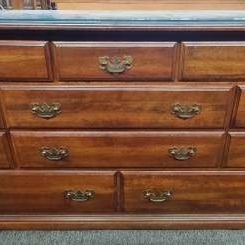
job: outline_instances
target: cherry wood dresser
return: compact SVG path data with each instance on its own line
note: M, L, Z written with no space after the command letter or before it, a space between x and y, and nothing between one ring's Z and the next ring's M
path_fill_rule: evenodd
M1 105L0 138L0 229L178 229L245 228L245 11L215 10L156 11L146 10L100 11L6 11L0 11L0 99Z

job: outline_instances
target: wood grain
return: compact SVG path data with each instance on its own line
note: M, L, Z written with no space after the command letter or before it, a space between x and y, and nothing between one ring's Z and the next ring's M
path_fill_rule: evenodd
M245 115L244 82L245 75L244 42L244 26L243 13L231 9L245 9L243 0L199 0L195 1L169 0L143 1L113 0L74 0L58 0L58 7L67 6L71 8L120 10L120 16L111 11L111 21L100 19L100 25L94 24L102 15L91 14L92 18L85 23L85 14L76 19L76 24L60 23L60 19L55 22L16 22L0 24L0 39L13 40L0 42L0 87L1 112L3 116L2 131L0 138L0 229L152 229L245 228L244 203L245 194L244 169ZM133 67L120 75L112 75L99 68L98 57L107 55L111 57L129 55L133 56ZM50 120L42 119L32 112L31 103L60 103L62 112ZM182 120L171 112L172 106L177 103L183 105L201 105L201 112L190 119ZM143 191L147 188L172 191L172 197L164 203L151 203L143 198ZM92 189L96 192L95 198L87 202L75 202L64 198L64 191ZM69 151L68 157L58 161L47 160L39 151L43 147L66 147ZM185 161L176 161L168 150L173 147L197 147L196 155ZM132 17L132 12L123 13L122 9L141 10L167 10L176 8L185 10L204 9L229 9L220 15L221 11L192 11L173 12L143 11Z
M10 168L10 167L12 164L12 158L10 154L10 152L9 143L5 132L4 131L0 131L0 168Z
M245 167L245 132L243 131L241 132L230 132L229 135L230 138L229 149L228 157L226 167L232 167L237 168L235 167L241 168Z
M228 80L240 80L245 78L245 74L244 70L245 64L245 42L184 42L182 45L182 66L180 70L180 80L221 80L223 81Z
M21 213L38 214L65 214L78 213L76 214L87 213L106 213L104 212L112 213L115 209L115 185L114 172L110 171L104 172L103 171L97 172L79 172L75 171L65 172L46 172L42 171L36 172L35 171L21 172L10 171L8 172L1 172L0 183L0 210L1 214L16 214ZM78 202L67 199L64 198L64 191L75 191L94 190L96 194L94 198L84 202Z
M149 131L145 132L139 131L135 132L102 132L88 131L84 132L80 131L40 131L12 131L11 135L16 155L16 160L19 167L28 168L38 168L42 167L47 168L59 168L84 167L90 168L97 167L112 167L116 168L125 167L147 167L149 168L158 167L215 167L220 163L220 159L224 143L224 136L223 132L156 132ZM56 148L65 148L69 150L69 156L59 161L52 161L47 159L40 154L41 147ZM175 146L180 148L197 147L196 155L187 160L181 161L175 159L169 153L169 149Z
M142 171L140 172L123 172L124 192L124 210L127 212L146 213L151 214L155 213L174 214L209 214L213 213L218 214L239 214L245 212L244 206L245 190L244 173L234 172L205 171L201 172L147 172ZM143 191L150 188L160 191L172 191L172 197L168 200L162 203L154 203L144 198Z
M234 116L234 118L231 127L234 128L244 128L245 126L245 93L245 87L244 85L239 87L240 88L239 93L237 96L238 104L237 102L238 106L236 112Z
M213 10L215 9L220 10L224 10L236 9L238 10L245 9L245 3L241 0L205 0L173 0L153 0L155 1L143 0L139 1L135 0L119 0L121 1L115 0L95 0L91 1L85 0L56 0L57 6L59 10L75 10L73 9L80 10L78 9L85 10L95 10L93 9L102 10L201 10Z
M184 128L223 128L232 96L233 96L231 86L222 87L212 86L139 86L135 85L131 86L126 84L118 86L114 85L108 86L60 86L14 86L2 88L2 97L3 109L6 121L7 127L12 128L114 128ZM62 112L55 117L48 120L43 119L32 113L31 106L34 103L60 103ZM177 117L172 111L173 104L178 104L191 106L197 104L201 106L201 112L192 118L184 120Z
M0 228L3 230L7 230L11 229L16 230L84 230L104 229L115 230L121 229L126 230L132 229L135 230L158 229L156 230L171 229L182 229L186 230L201 229L211 230L216 229L243 229L245 225L245 216L241 214L234 215L230 214L217 215L213 214L204 214L200 215L190 214L157 214L126 214L89 215L8 215L0 216Z
M22 81L26 80L37 81L46 81L52 78L48 45L47 41L0 41L0 80L7 80Z
M56 64L56 69L60 80L91 80L95 79L102 80L138 80L136 79L144 80L148 79L153 80L173 80L174 70L176 58L176 43L172 42L155 43L133 42L129 43L125 42L107 42L103 43L97 42L54 42L54 49ZM120 74L111 74L100 68L99 57L103 57L108 56L109 58L116 57L122 58L125 56L131 56L133 59L132 68Z

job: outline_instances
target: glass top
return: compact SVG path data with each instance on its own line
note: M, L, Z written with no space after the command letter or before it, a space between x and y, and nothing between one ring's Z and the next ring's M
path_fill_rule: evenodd
M65 10L2 10L0 13L0 23L16 23L35 24L39 23L60 24L69 24L94 25L92 24L101 25L115 25L119 24L134 25L180 25L178 24L187 25L198 25L202 24L215 25L245 25L245 10L240 11L236 10L231 11L227 10L217 11L219 10L203 10L187 11L189 10L181 11L174 10L162 11L144 11L128 10L120 11L116 10L112 11L98 10L75 11Z

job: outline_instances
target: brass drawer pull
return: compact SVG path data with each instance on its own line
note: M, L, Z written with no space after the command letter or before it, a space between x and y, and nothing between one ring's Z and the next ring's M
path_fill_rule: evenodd
M71 199L69 200L80 202L84 202L94 198L95 196L95 191L93 190L86 190L84 191L65 191L65 194L64 195L66 199Z
M202 108L201 106L196 104L190 105L173 104L171 110L172 114L173 114L177 117L184 120L193 118L195 116L201 113Z
M68 149L62 147L58 148L42 147L40 150L41 155L47 159L53 161L57 161L62 160L68 156L69 154L69 153Z
M45 119L50 119L55 117L59 114L61 113L61 105L58 103L46 104L48 103L33 103L31 106L32 113L37 115L39 117Z
M175 146L174 146L169 149L169 154L176 160L182 161L187 160L191 158L196 155L197 151L197 148L195 147L190 147L186 148L182 147L179 148Z
M170 191L158 191L150 189L148 189L144 191L144 198L149 200L151 202L164 202L168 200L169 200L172 195L172 192Z
M117 74L125 72L127 70L132 68L133 58L130 56L116 57L118 56L111 57L111 58L107 56L102 56L104 57L99 57L99 64L101 69L104 70L109 73L113 74Z

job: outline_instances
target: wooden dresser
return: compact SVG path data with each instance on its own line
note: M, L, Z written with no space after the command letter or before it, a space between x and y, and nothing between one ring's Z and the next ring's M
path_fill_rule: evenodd
M0 11L0 85L1 116L0 125L0 229L176 229L245 228L245 8L240 11L152 11L81 11L77 12L47 11Z

